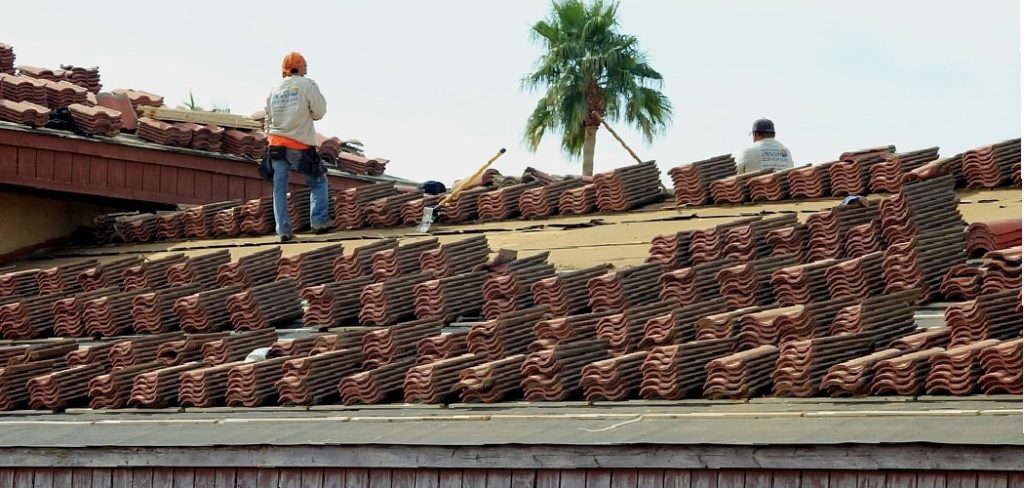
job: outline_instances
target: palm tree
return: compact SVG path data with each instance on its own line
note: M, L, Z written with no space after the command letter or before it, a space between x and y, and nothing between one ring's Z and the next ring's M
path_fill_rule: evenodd
M547 51L537 61L535 71L522 80L524 88L530 90L547 89L526 124L525 140L532 151L536 150L548 130L562 132L562 150L572 158L583 156L583 174L592 176L594 150L600 119L593 116L593 111L610 121L624 120L639 130L648 142L664 130L671 119L672 111L671 104L661 92L662 75L647 64L646 55L639 50L636 36L618 33L617 3L606 4L601 0L588 5L583 0L554 0L550 17L535 24L531 32L533 39L541 43Z

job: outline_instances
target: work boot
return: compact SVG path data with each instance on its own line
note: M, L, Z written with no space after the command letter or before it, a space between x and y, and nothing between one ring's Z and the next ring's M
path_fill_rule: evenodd
M317 226L318 225L311 226L311 229L314 234L319 235L329 232L336 227L332 224L329 223L321 225Z
M279 242L281 243L285 243L290 242L294 240L294 235L290 234L285 234L287 235L283 235L279 236Z

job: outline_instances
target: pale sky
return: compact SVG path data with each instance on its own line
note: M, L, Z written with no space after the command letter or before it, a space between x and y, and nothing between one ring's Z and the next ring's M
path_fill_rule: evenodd
M470 173L502 146L510 151L494 166L505 174L519 174L528 164L553 173L579 173L580 163L561 154L557 135L549 134L535 154L522 143L524 124L539 95L522 92L519 83L541 52L530 38L530 25L547 16L551 4L547 0L485 1L478 0L289 2L211 1L163 2L9 2L4 9L0 41L14 45L18 63L55 68L62 63L100 66L104 89L135 88L162 94L173 107L193 91L202 106L228 105L234 113L249 114L262 108L268 90L278 77L281 57L294 49L309 59L309 76L318 82L329 103L328 115L316 127L321 133L362 140L369 156L390 158L388 173L416 180L436 179L449 183ZM848 150L891 143L905 151L938 145L944 155L1021 135L1020 8L1018 0L951 1L715 1L625 0L620 7L621 32L636 35L652 66L665 76L664 92L675 106L674 123L650 146L622 124L615 127L644 159L656 159L662 169L724 153L738 154L748 143L751 121L763 116L775 120L779 140L790 147L798 163L825 162ZM630 158L603 129L597 141L596 172L632 163Z

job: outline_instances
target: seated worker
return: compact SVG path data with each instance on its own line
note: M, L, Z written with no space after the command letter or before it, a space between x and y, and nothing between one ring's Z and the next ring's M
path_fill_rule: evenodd
M791 151L775 139L775 127L771 120L762 118L755 121L751 133L753 137L754 144L743 152L737 167L737 173L742 174L755 172L765 169L772 169L776 171L794 167Z

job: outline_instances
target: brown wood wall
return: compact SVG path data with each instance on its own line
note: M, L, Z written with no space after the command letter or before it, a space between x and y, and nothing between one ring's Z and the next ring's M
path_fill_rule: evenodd
M245 200L271 194L273 185L258 178L254 164L235 160L117 144L60 137L44 134L0 129L0 183L61 192L169 204L197 204L239 199ZM365 184L360 181L330 176L331 189L340 189ZM293 171L290 182L295 189L305 187L301 176Z
M842 488L902 487L917 488L944 487L1024 487L1024 473L953 471L836 471L814 470L708 470L614 469L552 470L411 469L233 468L125 468L105 469L37 468L0 468L0 488L221 488L225 487L254 488L603 488L710 488L737 487Z

